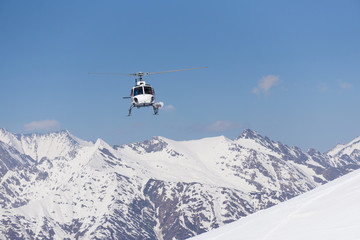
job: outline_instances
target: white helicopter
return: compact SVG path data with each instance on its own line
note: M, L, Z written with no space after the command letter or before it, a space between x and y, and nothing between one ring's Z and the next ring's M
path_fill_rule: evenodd
M154 111L154 115L157 115L159 110L163 105L163 103L161 102L155 102L155 93L154 88L143 80L143 76L148 76L148 75L165 73L183 71L192 70L196 69L207 68L208 67L201 67L197 68L190 68L186 69L174 70L159 72L146 72L148 73L140 72L134 73L132 74L128 74L128 76L135 76L139 78L135 80L135 85L131 90L130 96L128 97L122 97L125 99L131 99L131 105L128 111L128 116L131 116L132 109L135 107L139 108L144 107L148 107L152 106ZM90 73L93 74L105 74L103 73ZM113 75L121 75L119 74L113 73L115 74L110 74Z

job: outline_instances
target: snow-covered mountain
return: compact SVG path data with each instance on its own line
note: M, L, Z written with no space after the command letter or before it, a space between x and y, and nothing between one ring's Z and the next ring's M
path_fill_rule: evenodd
M79 148L93 144L82 140L74 136L68 131L63 131L54 133L44 134L37 134L15 135L9 132L4 129L0 129L0 141L12 147L22 154L29 155L34 161L38 162L44 157L51 159L59 157L65 157L74 152Z
M326 153L330 156L337 160L335 164L336 165L345 165L352 161L356 166L360 160L360 136L349 143L347 144L339 144L334 148Z
M112 147L100 139L95 142L81 140L67 131L46 134L16 135L0 128L0 238L26 239L184 239L205 232L296 196L358 168L360 164L358 155L339 151L334 154L323 154L313 149L305 153L296 147L290 147L262 136L252 130L245 130L235 141L222 136L190 141L174 141L160 136L144 142ZM355 152L360 149L357 145L351 144Z
M360 184L360 170L356 170L331 182L317 188L273 207L258 212L227 225L192 238L190 240L236 240L245 239L288 240L318 239L337 240L352 240L359 239L360 233L360 192L359 188Z

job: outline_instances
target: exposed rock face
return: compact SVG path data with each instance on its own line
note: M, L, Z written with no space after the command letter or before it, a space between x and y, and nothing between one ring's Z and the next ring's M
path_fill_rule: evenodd
M238 139L231 140L221 136L193 141L178 142L161 137L156 137L148 141L113 147L99 139L95 143L80 140L67 131L47 134L15 135L0 128L0 239L184 239L210 230L291 198L345 174L359 167L360 157L360 147L357 139L347 145L339 145L326 155L311 148L308 152L273 141L250 130L245 130Z

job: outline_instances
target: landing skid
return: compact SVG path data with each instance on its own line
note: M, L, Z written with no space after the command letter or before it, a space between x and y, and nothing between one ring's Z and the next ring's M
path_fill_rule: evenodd
M159 110L160 106L159 108L156 104L153 104L149 106L152 106L154 111L154 115L158 115ZM131 116L132 110L135 106L136 105L132 104L129 109L128 114L128 116ZM143 107L145 106L140 106ZM139 106L138 108L140 108Z
M134 108L134 105L132 104L129 109L128 116L131 116L132 108Z
M158 115L159 108L154 105L151 106L153 106L154 114L154 115Z

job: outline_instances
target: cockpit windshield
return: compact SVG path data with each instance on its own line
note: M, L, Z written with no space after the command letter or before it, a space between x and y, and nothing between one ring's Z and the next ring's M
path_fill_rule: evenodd
M134 96L142 94L149 94L154 95L154 91L152 87L150 86L138 86L134 88L133 89L131 93L132 96Z
M142 86L138 86L140 87L135 87L134 90L134 96L141 94L143 94L143 90Z

